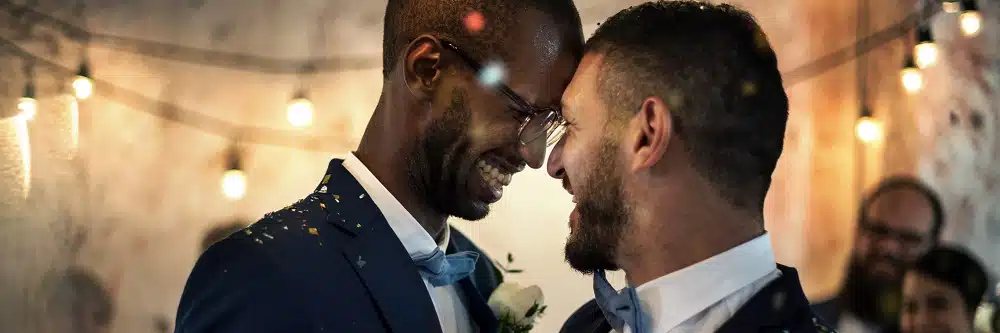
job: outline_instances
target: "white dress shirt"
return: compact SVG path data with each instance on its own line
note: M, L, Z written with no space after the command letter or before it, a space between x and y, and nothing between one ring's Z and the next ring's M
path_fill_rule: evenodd
M768 234L765 234L729 250L695 264L643 284L636 288L642 309L650 322L651 333L674 333L715 332L758 292L782 274L777 268ZM626 325L623 333L632 333L631 328Z
M345 158L343 165L354 177L369 195L386 219L389 225L411 257L432 253L436 247L443 250L447 248L450 237L450 230L446 226L442 244L437 244L431 236L418 222L353 153L349 153ZM434 287L424 278L425 285L432 300L444 333L472 333L477 331L462 300L461 291L453 285Z

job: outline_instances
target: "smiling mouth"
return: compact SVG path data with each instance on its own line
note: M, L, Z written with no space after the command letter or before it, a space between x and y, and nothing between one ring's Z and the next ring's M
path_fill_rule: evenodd
M497 166L488 162L484 159L480 159L477 163L477 167L483 179L494 189L502 189L502 187L508 185L512 179L512 172L508 172Z
M493 193L486 200L491 203L499 200L502 195L504 187L510 184L513 174L520 170L513 170L504 167L485 157L479 159L476 164L476 168L487 190Z

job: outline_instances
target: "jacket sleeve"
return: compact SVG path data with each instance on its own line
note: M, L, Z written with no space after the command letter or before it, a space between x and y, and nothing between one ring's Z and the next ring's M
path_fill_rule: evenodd
M250 239L236 236L227 238L213 246L200 257L188 279L181 297L176 319L175 333L203 333L308 332L313 331L309 314L300 310L292 300L296 294L291 285L281 278L281 267L263 247L256 244Z

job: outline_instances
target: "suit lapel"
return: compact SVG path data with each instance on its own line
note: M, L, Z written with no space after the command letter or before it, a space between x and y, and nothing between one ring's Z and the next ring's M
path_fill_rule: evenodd
M470 314L482 332L496 332L498 328L498 320L489 307L472 278L475 274L459 280L457 284L466 299L466 304ZM445 253L450 254L465 250L463 249L458 249L454 240L450 240ZM485 260L486 256L481 256L479 260ZM454 236L454 232L450 234Z
M355 237L343 246L343 254L350 263L378 306L383 320L392 332L442 332L435 308L425 285L407 252L390 227L379 209L355 178L342 165L343 160L333 160L315 195L322 200L327 213L327 221Z

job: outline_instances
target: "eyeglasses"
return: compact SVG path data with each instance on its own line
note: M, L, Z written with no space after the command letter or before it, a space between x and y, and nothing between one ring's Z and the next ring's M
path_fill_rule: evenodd
M516 107L507 107L516 113L515 117L520 123L518 137L521 145L527 145L542 137L546 137L546 146L550 146L559 141L565 131L566 123L557 109L549 107L536 107L530 104L526 100L503 83L497 83L493 88L508 98ZM483 66L452 43L447 41L442 41L443 45L455 53L470 67L478 74L483 72Z
M895 230L887 226L877 223L862 222L861 228L869 234L879 239L895 239L908 248L914 248L923 243L924 239L920 234L911 231Z

